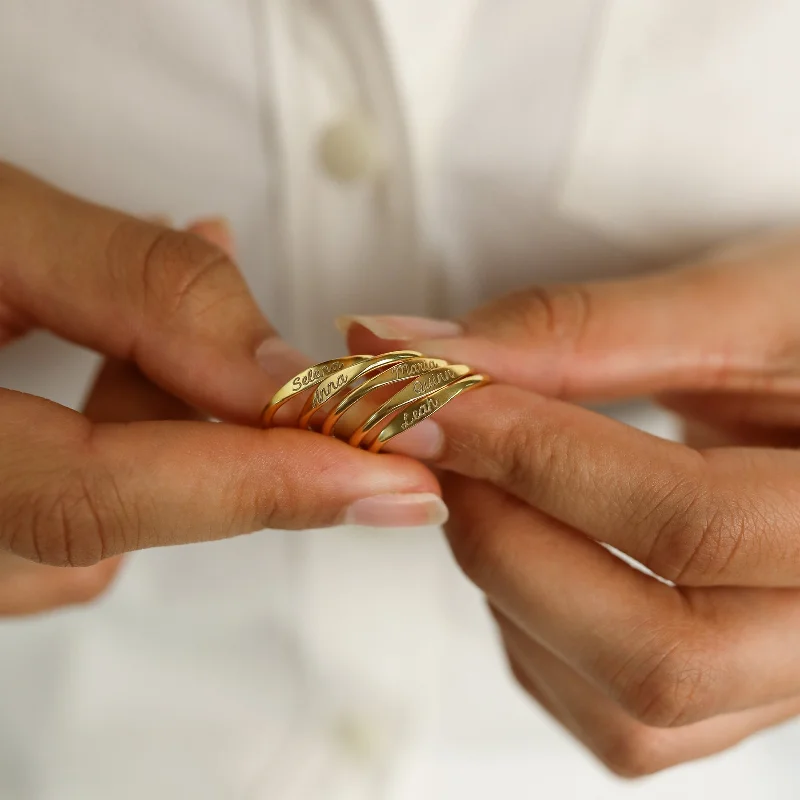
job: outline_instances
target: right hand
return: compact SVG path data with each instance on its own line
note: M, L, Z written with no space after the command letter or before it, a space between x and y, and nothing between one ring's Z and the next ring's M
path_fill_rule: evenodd
M253 431L263 405L282 382L308 364L305 359L281 342L254 302L239 271L222 249L193 234L178 232L78 200L8 166L0 164L0 346L38 327L95 350L123 365L125 391L116 400L149 397L134 422L97 421L40 398L0 388L0 554L57 567L86 567L131 550L230 537L267 528L318 528L346 521L377 525L408 525L442 521L437 480L425 467L402 457L368 455L338 441L298 430ZM174 419L175 414L155 414L146 404L171 404L175 400L235 425Z

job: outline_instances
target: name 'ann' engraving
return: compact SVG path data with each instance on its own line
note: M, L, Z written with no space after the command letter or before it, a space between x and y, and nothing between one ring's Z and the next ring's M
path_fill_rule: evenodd
M397 364L392 370L392 378L395 380L401 380L418 376L435 369L440 365L434 360L425 360L415 363L406 363L402 362Z
M444 369L437 373L427 375L416 380L413 385L413 391L418 395L426 393L442 386L459 377L453 369Z
M432 397L421 403L416 407L403 413L401 428L404 431L433 414L441 406L440 401Z
M292 382L294 391L300 391L305 388L318 383L326 377L341 370L345 365L340 361L335 361L321 367L311 367L304 373L294 378Z
M319 406L323 404L339 389L346 385L350 377L348 374L344 373L337 378L319 386L316 390L314 395L313 402L313 406Z

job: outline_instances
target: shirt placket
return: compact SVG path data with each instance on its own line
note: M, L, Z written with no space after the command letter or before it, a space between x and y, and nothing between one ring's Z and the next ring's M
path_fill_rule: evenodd
M371 0L342 0L332 3L309 0L263 0L258 6L265 131L277 162L280 192L275 219L268 222L275 233L277 274L270 284L279 287L288 322L283 335L316 359L340 355L344 345L333 329L333 317L342 313L402 311L408 313L424 313L427 294L418 245L413 169L391 66ZM363 534L345 530L318 535L303 531L292 538L293 625L297 638L297 675L305 701L278 757L271 757L254 785L254 798L378 800L386 795L408 723L402 703L369 678L369 665L362 674L348 659L355 652L368 665L375 645L369 631L382 612L371 602L369 581L359 581L342 554L349 553L358 561L360 574L377 576L386 570L386 553L379 547L364 547ZM342 631L340 642L330 631ZM353 590L341 592L343 583Z

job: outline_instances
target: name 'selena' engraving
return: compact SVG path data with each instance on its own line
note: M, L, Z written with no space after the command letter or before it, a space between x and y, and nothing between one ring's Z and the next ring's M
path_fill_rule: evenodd
M338 361L321 367L314 367L310 368L304 373L294 378L292 383L294 391L300 391L312 384L317 383L329 375L339 371L344 367L342 362Z
M417 376L437 368L438 364L433 360L427 360L419 363L405 363L401 362L393 367L392 374L393 379L398 380Z
M349 378L348 374L342 374L335 380L330 380L328 383L320 385L316 390L314 395L313 404L317 406L321 405L329 399L333 393L334 393L348 382Z
M418 406L418 407L403 413L401 428L404 431L421 421L435 412L440 406L440 401L435 398L429 398Z
M414 382L413 387L413 391L417 394L423 394L429 391L437 388L459 377L453 370L444 370L439 373L423 377Z

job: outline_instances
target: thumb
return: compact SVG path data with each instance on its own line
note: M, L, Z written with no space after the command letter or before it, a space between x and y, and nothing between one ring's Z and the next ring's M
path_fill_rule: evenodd
M795 266L800 247L795 240L764 248L756 259L750 250L730 251L696 265L635 279L529 289L501 298L455 322L406 317L350 317L339 320L353 352L380 352L405 347L456 363L464 363L500 382L571 400L603 400L662 392L722 390L779 391L783 383L796 387L800 364L800 321L796 312L800 273Z
M57 566L87 566L111 556L138 549L226 538L267 528L290 529L321 528L343 523L396 527L442 523L446 517L435 476L421 464L403 457L371 455L328 437L304 431L279 429L263 431L221 423L177 421L92 424L83 416L47 401L0 389L0 548L27 559Z

